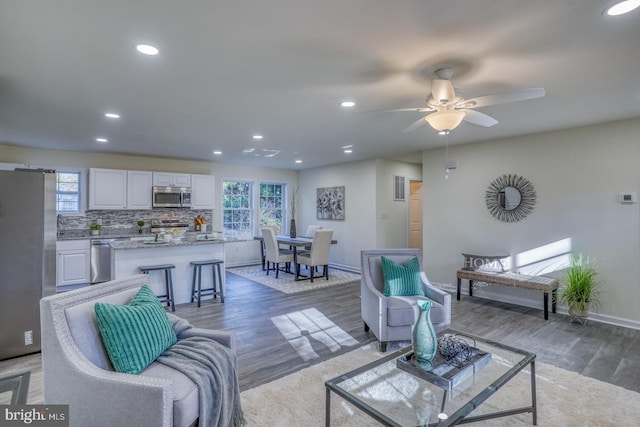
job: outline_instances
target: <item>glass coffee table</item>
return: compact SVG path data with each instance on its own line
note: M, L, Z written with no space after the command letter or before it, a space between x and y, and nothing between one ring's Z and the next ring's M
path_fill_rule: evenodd
M435 381L432 374L424 375L406 368L406 361L413 349L409 346L352 371L325 382L326 392L326 426L330 427L331 409L331 393L338 395L383 425L396 427L417 426L448 426L468 423L523 413L532 413L532 425L537 425L535 369L535 354L452 329L448 329L438 333L438 337L449 334L462 338L481 353L490 354L481 363L467 368L451 381ZM506 387L501 393L508 393L510 384L517 376L519 382L525 381L527 392L522 396L522 384L518 386L519 393L513 393L508 400L525 405L513 408L497 407L511 405L486 404L481 414L470 415L501 388ZM527 382L527 373L522 371L529 367L530 378ZM434 372L441 371L434 368Z

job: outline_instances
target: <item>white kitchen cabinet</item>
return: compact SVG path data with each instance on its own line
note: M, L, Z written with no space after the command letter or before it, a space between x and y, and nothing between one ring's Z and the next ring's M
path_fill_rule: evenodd
M166 186L187 187L191 187L191 175L189 174L176 173L166 172L153 172L153 186Z
M191 196L191 209L214 209L215 195L215 176L211 175L191 175L191 187L192 191Z
M152 172L142 171L127 171L127 200L126 209L132 209L143 210L152 208Z
M90 281L90 240L70 240L66 241L60 241L56 242L57 261L57 267L56 274L57 278L56 282L57 286L88 284Z
M102 169L92 168L89 171L89 209L122 209L126 207L127 199L127 170Z

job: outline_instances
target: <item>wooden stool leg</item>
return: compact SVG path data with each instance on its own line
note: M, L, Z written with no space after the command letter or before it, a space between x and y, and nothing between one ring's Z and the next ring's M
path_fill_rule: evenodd
M197 307L200 307L201 305L201 267L199 264L197 267L198 272L197 297Z
M217 271L219 288L221 303L224 303L224 290L222 277L220 264L215 264L215 267Z
M211 264L212 284L213 292L212 290L213 299L215 300L217 297L217 287L216 280L215 269L216 265L212 264Z
M191 297L190 302L193 303L196 289L196 274L197 266L194 265L193 267L192 278Z
M170 304L172 312L175 312L175 305L173 292L172 273L171 269L166 269L165 272L165 278L167 290L168 300L168 304L170 301Z

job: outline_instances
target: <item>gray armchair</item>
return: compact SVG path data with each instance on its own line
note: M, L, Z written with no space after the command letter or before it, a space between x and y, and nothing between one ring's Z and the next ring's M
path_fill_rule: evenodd
M421 251L416 249L382 249L380 250L365 250L361 252L361 313L364 324L365 331L371 331L379 341L381 352L386 351L387 343L391 341L400 341L411 340L413 327L418 317L417 301L426 297L414 296L395 296L387 297L383 294L384 282L381 264L381 255L403 264L414 257L419 258L422 286L425 296L433 302L432 308L430 312L431 320L436 332L446 328L451 325L451 298L450 294L433 286L428 279L423 268Z
M127 304L148 280L147 275L138 275L125 279L117 280L43 298L40 303L42 331L42 352L44 399L45 404L69 404L71 426L146 426L150 427L189 426L196 424L199 416L199 404L198 387L185 375L155 361L138 375L114 372L101 339L94 310L94 304L99 301L114 304ZM191 328L178 335L178 339L194 336L205 336L235 350L235 335L229 332ZM179 318L167 312L174 329Z

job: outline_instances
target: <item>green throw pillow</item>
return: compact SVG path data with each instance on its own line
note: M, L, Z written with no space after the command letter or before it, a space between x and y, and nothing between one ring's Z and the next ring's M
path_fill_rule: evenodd
M117 305L105 303L96 303L94 307L100 332L109 357L115 370L119 372L138 374L153 362L162 353L176 342L177 338L170 321L164 309L154 293L147 285L143 286L128 305Z
M404 264L400 264L386 257L381 256L382 265L382 269L384 280L384 288L383 292L385 296L424 296L420 276L420 263L416 256Z

